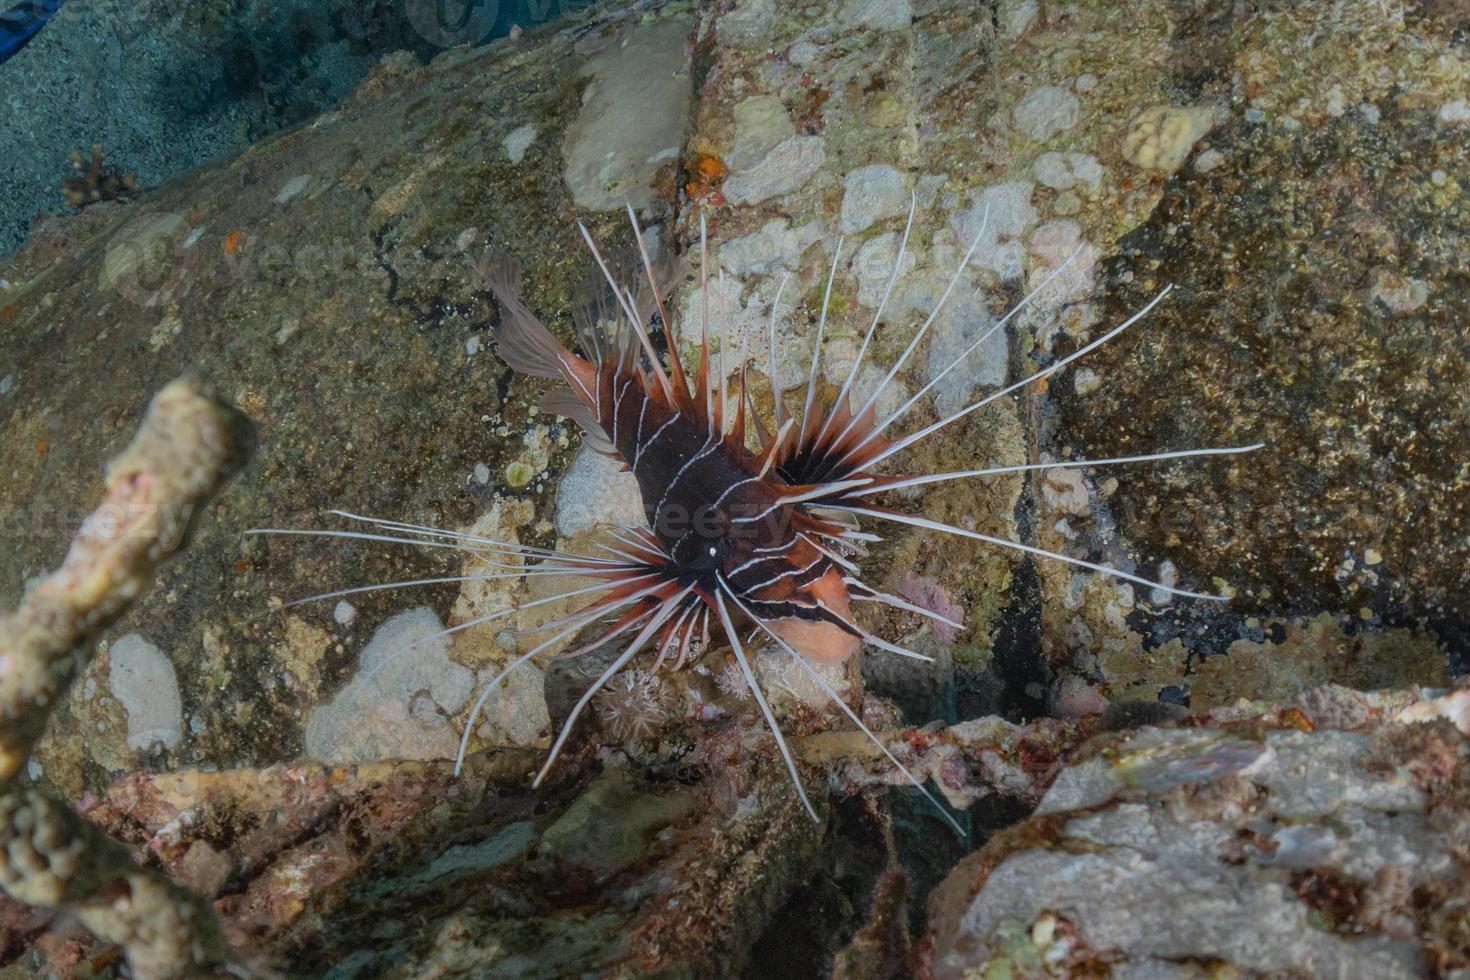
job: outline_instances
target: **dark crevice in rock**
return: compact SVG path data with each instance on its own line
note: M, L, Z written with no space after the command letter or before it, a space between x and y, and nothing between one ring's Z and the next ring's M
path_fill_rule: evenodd
M992 662L1003 683L1000 699L1001 714L1009 720L1024 721L1044 715L1046 705L1046 687L1050 678L1041 654L1041 594L1039 581L1033 564L1029 558L1020 562L1013 571L1010 599L995 638Z
M882 794L860 794L833 803L831 818L814 873L770 918L766 929L751 950L743 976L747 980L791 980L830 975L834 951L850 943L863 922L876 883L893 858L892 829Z

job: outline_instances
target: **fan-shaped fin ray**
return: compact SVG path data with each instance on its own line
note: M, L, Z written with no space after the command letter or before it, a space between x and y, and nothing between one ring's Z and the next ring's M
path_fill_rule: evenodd
M545 378L561 378L569 372L574 355L561 345L525 305L520 296L522 277L518 263L503 251L488 251L475 262L475 270L500 303L503 317L495 333L501 358L513 369L529 376Z
M577 424L583 433L585 443L598 452L610 456L617 456L618 452L597 418L596 411L567 386L558 386L545 393L536 405L543 412L569 418Z

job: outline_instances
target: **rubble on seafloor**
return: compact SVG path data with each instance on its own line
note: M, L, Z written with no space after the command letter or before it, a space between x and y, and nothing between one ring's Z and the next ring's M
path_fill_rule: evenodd
M1372 695L1340 687L1305 688L1278 706L1241 705L1204 712L1171 729L1148 727L1093 741L1058 774L1029 818L1005 830L959 864L930 899L931 928L919 957L919 975L937 980L978 976L1303 976L1460 977L1470 969L1470 690Z
M1470 750L1470 691L1372 694L1327 686L1302 691L1284 704L1223 706L1173 724L1122 730L1049 720L1018 727L993 719L924 732L890 731L886 744L913 769L931 775L955 805L1005 798L1032 815L997 833L953 869L928 900L928 929L912 936L898 914L916 886L891 809L871 789L896 782L886 760L857 733L825 732L795 739L808 779L826 777L835 795L816 825L804 814L779 763L740 725L711 728L655 766L611 759L598 771L572 765L539 792L528 786L541 750L498 750L474 757L457 779L448 763L392 762L331 767L302 762L255 770L137 774L84 805L81 813L176 879L212 897L235 947L259 965L289 963L289 975L412 977L451 964L488 978L647 971L706 977L760 970L761 945L828 940L841 976L888 976L872 964L938 978L978 975L1197 975L1193 965L1211 963L1249 975L1315 974L1361 962L1388 976L1450 975L1469 966L1463 926L1470 901L1470 797L1464 784ZM44 933L45 922L5 908L5 948L36 941L54 964L79 963L100 952L83 937ZM782 908L824 894L847 908L824 923L783 924ZM925 833L947 835L936 819Z

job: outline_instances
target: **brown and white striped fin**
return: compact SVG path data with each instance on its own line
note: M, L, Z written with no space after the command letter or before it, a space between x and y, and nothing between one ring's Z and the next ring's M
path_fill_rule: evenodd
M568 418L575 422L583 432L585 443L596 451L605 455L617 456L617 450L598 420L596 411L567 386L558 386L545 393L537 404L538 409L544 412Z

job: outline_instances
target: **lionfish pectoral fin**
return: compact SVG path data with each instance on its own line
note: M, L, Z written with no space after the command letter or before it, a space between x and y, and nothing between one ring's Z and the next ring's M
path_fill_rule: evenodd
M493 250L485 253L473 263L475 270L500 303L503 315L500 323L494 330L501 358L515 371L533 377L562 379L583 391L587 402L593 401L590 383L595 373L593 366L568 351L527 307L521 298L522 275L519 264L507 253Z
M547 392L538 402L537 407L544 412L568 418L577 424L584 434L584 442L596 451L605 455L618 456L618 451L597 419L595 411L569 387L559 386Z
M805 657L813 661L831 664L842 663L859 651L862 641L861 636L832 618L805 619L800 617L789 617L773 621L770 626L783 640ZM834 567L801 588L801 592L815 600L819 608L831 610L843 619L850 618L851 610L847 584L839 570Z
M798 617L789 617L770 621L771 629L803 657L811 661L827 664L838 664L844 662L860 650L861 638L852 634L835 624L822 620L809 620Z

